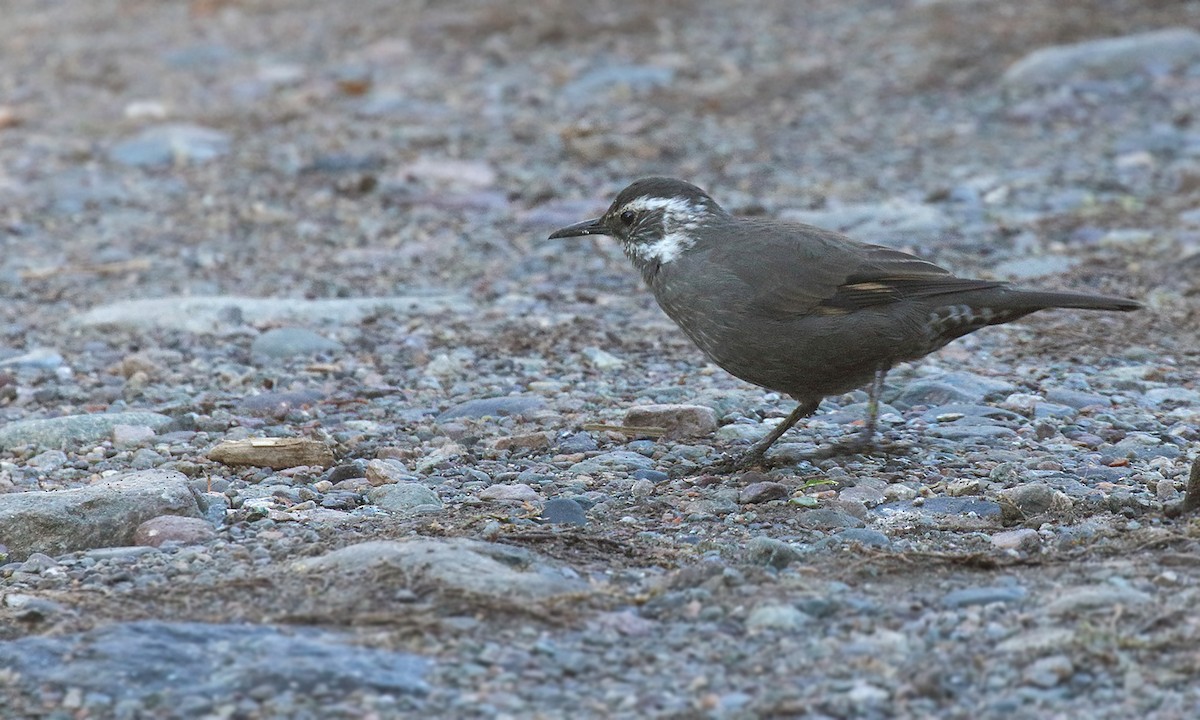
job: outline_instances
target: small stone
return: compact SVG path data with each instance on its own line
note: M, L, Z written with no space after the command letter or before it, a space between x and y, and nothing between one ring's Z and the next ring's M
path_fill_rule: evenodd
M400 461L393 459L373 459L366 464L365 476L370 484L376 486L410 481L415 478ZM362 475L348 475L345 477L362 477Z
M746 542L744 552L746 560L753 564L781 569L800 558L800 553L788 543L777 539L765 536L757 536Z
M634 407L627 410L624 421L626 425L637 427L658 427L666 430L666 437L675 439L707 436L717 429L717 418L712 408L698 405L676 404L658 404Z
M636 480L631 487L631 494L636 497L643 498L647 497L653 494L655 490L655 483L647 479L644 478Z
M811 618L801 611L791 605L767 604L754 608L747 617L745 623L748 630L797 630L808 624Z
M1004 521L1016 522L1025 518L1053 512L1064 512L1072 507L1072 500L1063 493L1043 483L1030 483L1003 490L998 494Z
M972 478L963 478L954 480L948 483L946 488L947 494L953 497L959 497L969 495L980 495L981 485L978 479Z
M504 484L500 483L491 485L480 492L479 496L482 500L504 502L531 502L541 500L541 495L529 485L523 483L511 484Z
M864 527L866 525L861 520L847 513L829 508L816 508L800 513L797 517L797 524L806 529L823 530Z
M109 153L111 159L121 164L132 166L162 166L192 162L206 162L229 152L230 138L224 133L195 125L179 124L170 124L146 129L137 135L114 146Z
M1097 609L1110 611L1117 606L1136 606L1148 603L1152 600L1150 595L1132 588L1106 584L1098 584L1066 588L1058 591L1055 598L1045 606L1045 612L1051 615L1062 615Z
M459 418L480 419L491 417L526 416L545 407L545 400L540 396L509 396L479 399L467 401L454 406L442 412L435 420L440 423Z
M942 600L943 605L950 608L957 608L975 605L983 605L995 603L1007 603L1020 601L1026 597L1028 593L1025 588L1015 585L966 588L947 593Z
M147 520L139 525L133 537L133 544L141 546L158 547L170 542L186 545L202 544L217 537L213 527L204 519L171 515L163 515Z
M1022 528L994 533L991 537L991 542L994 547L1000 550L1010 550L1027 553L1039 551L1041 544L1041 539L1037 531L1029 528Z
M652 460L639 453L627 451L612 451L573 464L567 471L573 475L591 475L606 471L625 470L623 471L650 470L654 464Z
M156 436L154 429L145 425L139 425L119 424L112 427L112 436L113 444L119 447L127 447L141 444L148 441Z
M1043 688L1052 688L1068 680L1074 673L1074 665L1066 655L1052 655L1035 661L1026 667L1022 675L1026 682Z
M541 517L546 523L567 524L582 526L587 523L585 512L578 502L569 498L554 498L546 501L542 510Z
M413 482L395 482L395 483L374 487L367 491L367 498L377 506L385 510L407 515L425 512L435 512L441 509L443 505L437 493L422 484Z
M594 347L584 348L582 353L587 362L593 367L598 370L605 371L619 369L625 365L625 361L604 350Z
M753 483L743 488L739 494L739 504L757 504L788 497L789 493L787 486L777 482L766 481Z
M344 351L344 345L336 340L332 340L310 330L294 327L282 327L269 330L256 337L251 345L251 356L255 358L274 359L284 359L296 357L309 357L325 354L337 354Z

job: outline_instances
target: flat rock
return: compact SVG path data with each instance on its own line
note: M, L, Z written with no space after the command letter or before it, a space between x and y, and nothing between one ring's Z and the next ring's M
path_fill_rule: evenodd
M801 558L800 553L790 544L781 540L767 536L757 536L746 542L744 549L744 555L747 561L753 564L767 566L781 569Z
M748 615L745 622L747 629L754 630L772 629L777 630L798 630L808 623L812 618L791 605L773 604L756 606Z
M201 126L186 124L170 124L146 129L136 135L113 146L109 153L111 159L123 165L148 167L209 161L227 153L230 146L230 139L227 134Z
M200 517L201 512L184 476L176 471L146 470L125 475L118 478L77 489L0 494L0 544L7 545L12 558L22 558L36 552L54 556L69 552L93 548L132 545L139 526L148 520L164 515Z
M475 399L455 405L438 415L436 419L438 423L460 418L477 419L491 417L522 416L536 411L545 407L545 400L539 396L520 395L499 397Z
M257 358L282 359L296 357L309 357L317 355L339 353L345 349L343 344L307 329L294 327L283 327L269 330L257 337L251 344L251 356Z
M584 526L587 522L586 514L582 506L576 500L569 498L554 498L546 501L542 509L541 518L544 522L558 524L567 524L579 526Z
M480 493L480 498L484 500L495 501L531 502L541 500L541 495L529 485L523 483L511 484L497 483L483 489Z
M664 429L668 438L685 438L707 436L717 429L717 420L715 412L709 407L685 404L655 404L629 408L626 412L624 422L627 426L640 427L658 427Z
M653 468L653 461L649 458L636 452L626 451L612 451L582 461L574 464L567 470L572 474L588 474L605 471L619 471L648 470Z
M215 530L209 522L199 518L174 515L162 515L145 521L138 526L133 539L134 544L141 546L159 547L166 543L195 544L202 544L216 537Z
M442 502L436 492L422 484L413 482L399 482L373 488L367 492L368 499L377 506L383 509L402 514L416 514L426 512L435 512L443 507Z
M111 327L143 330L152 328L171 329L194 333L207 333L238 326L243 322L258 324L314 323L340 325L356 324L380 310L386 310L402 315L418 315L451 310L464 311L472 307L464 295L444 293L440 294L343 299L262 298L231 296L182 296L121 301L97 307L73 319L72 324L85 327Z
M1136 606L1145 604L1151 601L1151 596L1136 589L1114 585L1098 584L1071 587L1059 590L1055 598L1046 605L1045 612L1052 615L1060 615L1096 609L1104 609L1107 613L1118 605L1129 606Z
M328 692L330 702L349 693L368 691L398 695L424 695L428 690L424 677L430 663L418 655L355 645L351 639L334 633L297 626L278 628L258 625L141 621L110 624L83 633L55 636L32 636L0 643L0 665L13 673L11 680L32 693L45 686L64 692L77 689L129 706L151 701L156 708L188 706L188 715L215 717L231 696L267 691L280 696L302 687L308 693Z
M346 574L386 567L397 569L411 586L435 587L447 591L480 595L502 600L525 599L543 599L565 594L586 592L587 584L551 565L539 555L520 548L459 538L449 539L420 538L406 541L374 541L349 546L317 558L307 558L292 563L295 571Z
M1121 77L1154 66L1180 65L1200 61L1200 33L1187 28L1172 28L1122 37L1101 39L1072 44L1048 47L1036 50L1010 66L1003 76L1003 83L1011 87L1027 88L1081 79L1100 79Z
M150 412L122 412L64 416L55 418L18 421L0 427L0 450L26 445L48 448L64 449L75 449L111 438L114 428L121 425L144 426L156 430L172 423L172 417Z
M1004 586L993 586L966 588L947 593L942 599L942 605L951 608L958 608L973 605L982 605L994 603L1007 603L1020 601L1028 595L1027 590L1023 587L1016 585L1006 585Z

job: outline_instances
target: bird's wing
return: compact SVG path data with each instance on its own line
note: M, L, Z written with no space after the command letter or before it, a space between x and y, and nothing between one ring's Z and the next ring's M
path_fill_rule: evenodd
M874 306L939 295L1003 286L1000 282L958 278L942 267L907 253L888 247L860 243L838 233L800 224L756 223L755 236L764 240L756 246L757 262L751 264L744 261L729 264L749 290L756 311L774 317L813 314L838 315Z

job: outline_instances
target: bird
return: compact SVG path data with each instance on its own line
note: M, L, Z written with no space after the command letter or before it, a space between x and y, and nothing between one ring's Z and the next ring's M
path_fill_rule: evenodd
M840 233L806 224L731 215L698 186L675 178L649 177L634 181L620 192L602 216L553 231L549 239L601 235L616 238L665 313L713 363L741 380L792 397L798 404L785 419L740 457L714 467L733 471L763 464L767 450L798 421L815 414L822 399L869 385L867 416L857 447L869 447L875 434L880 396L888 370L898 363L920 359L962 336L990 325L1008 323L1043 309L1060 308L1128 312L1142 307L1136 300L1093 294L1020 288L997 280L962 278L923 258L891 247L860 242Z

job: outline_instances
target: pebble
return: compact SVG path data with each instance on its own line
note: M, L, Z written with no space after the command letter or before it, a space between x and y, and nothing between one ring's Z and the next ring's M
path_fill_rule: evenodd
M1056 593L1054 598L1047 603L1045 610L1049 615L1067 615L1099 609L1108 612L1118 606L1134 607L1148 603L1153 599L1147 593L1131 588L1107 584L1097 584L1063 588Z
M254 339L250 347L252 357L268 359L284 359L298 357L311 357L319 355L332 355L342 353L345 349L343 344L307 329L294 327L283 327L268 330Z
M397 482L371 488L366 494L369 501L382 509L405 515L437 512L442 509L443 504L436 492L422 484L413 482Z
M462 418L473 419L480 419L492 417L527 416L545 407L545 400L537 396L519 396L510 396L470 400L451 407L437 416L436 421L442 423L449 420Z
M629 408L626 412L624 420L625 425L637 427L659 427L666 431L665 437L674 439L706 436L717 430L717 420L715 412L710 407L681 404L656 404Z
M809 623L811 618L800 610L790 605L770 604L756 606L746 618L745 625L748 630L799 630Z
M546 501L542 509L541 517L546 523L567 524L582 526L586 525L587 519L584 510L576 500L568 498L553 498Z
M204 519L192 517L185 517L174 515L163 515L145 521L138 526L132 541L135 545L157 547L171 542L185 545L202 544L214 539L216 535L212 525Z
M147 129L134 136L115 145L109 152L110 159L123 165L145 167L207 162L228 153L230 148L230 139L227 134L200 126L187 124L168 124Z
M1028 593L1025 588L1017 585L1005 585L968 588L952 591L943 596L942 603L947 608L958 608L976 605L984 605L994 603L1008 603L1017 602L1025 599Z
M654 463L651 459L637 452L621 451L612 451L581 461L570 466L568 472L573 475L589 475L607 471L621 471L650 470Z
M1029 553L1038 551L1041 546L1041 538L1037 531L1029 528L1022 528L992 533L991 542L994 547L1001 550L1010 550Z
M781 483L766 481L753 483L741 489L738 502L742 504L757 504L788 497L789 491L787 487Z
M517 484L494 484L482 490L479 494L480 498L487 501L510 502L532 502L541 500L542 495L527 484L519 483Z
M789 543L767 536L756 536L746 542L743 551L745 559L752 564L782 569L801 558L800 553Z
M1059 654L1038 659L1025 668L1022 675L1025 682L1044 688L1052 688L1068 680L1075 672L1074 665L1066 655Z

